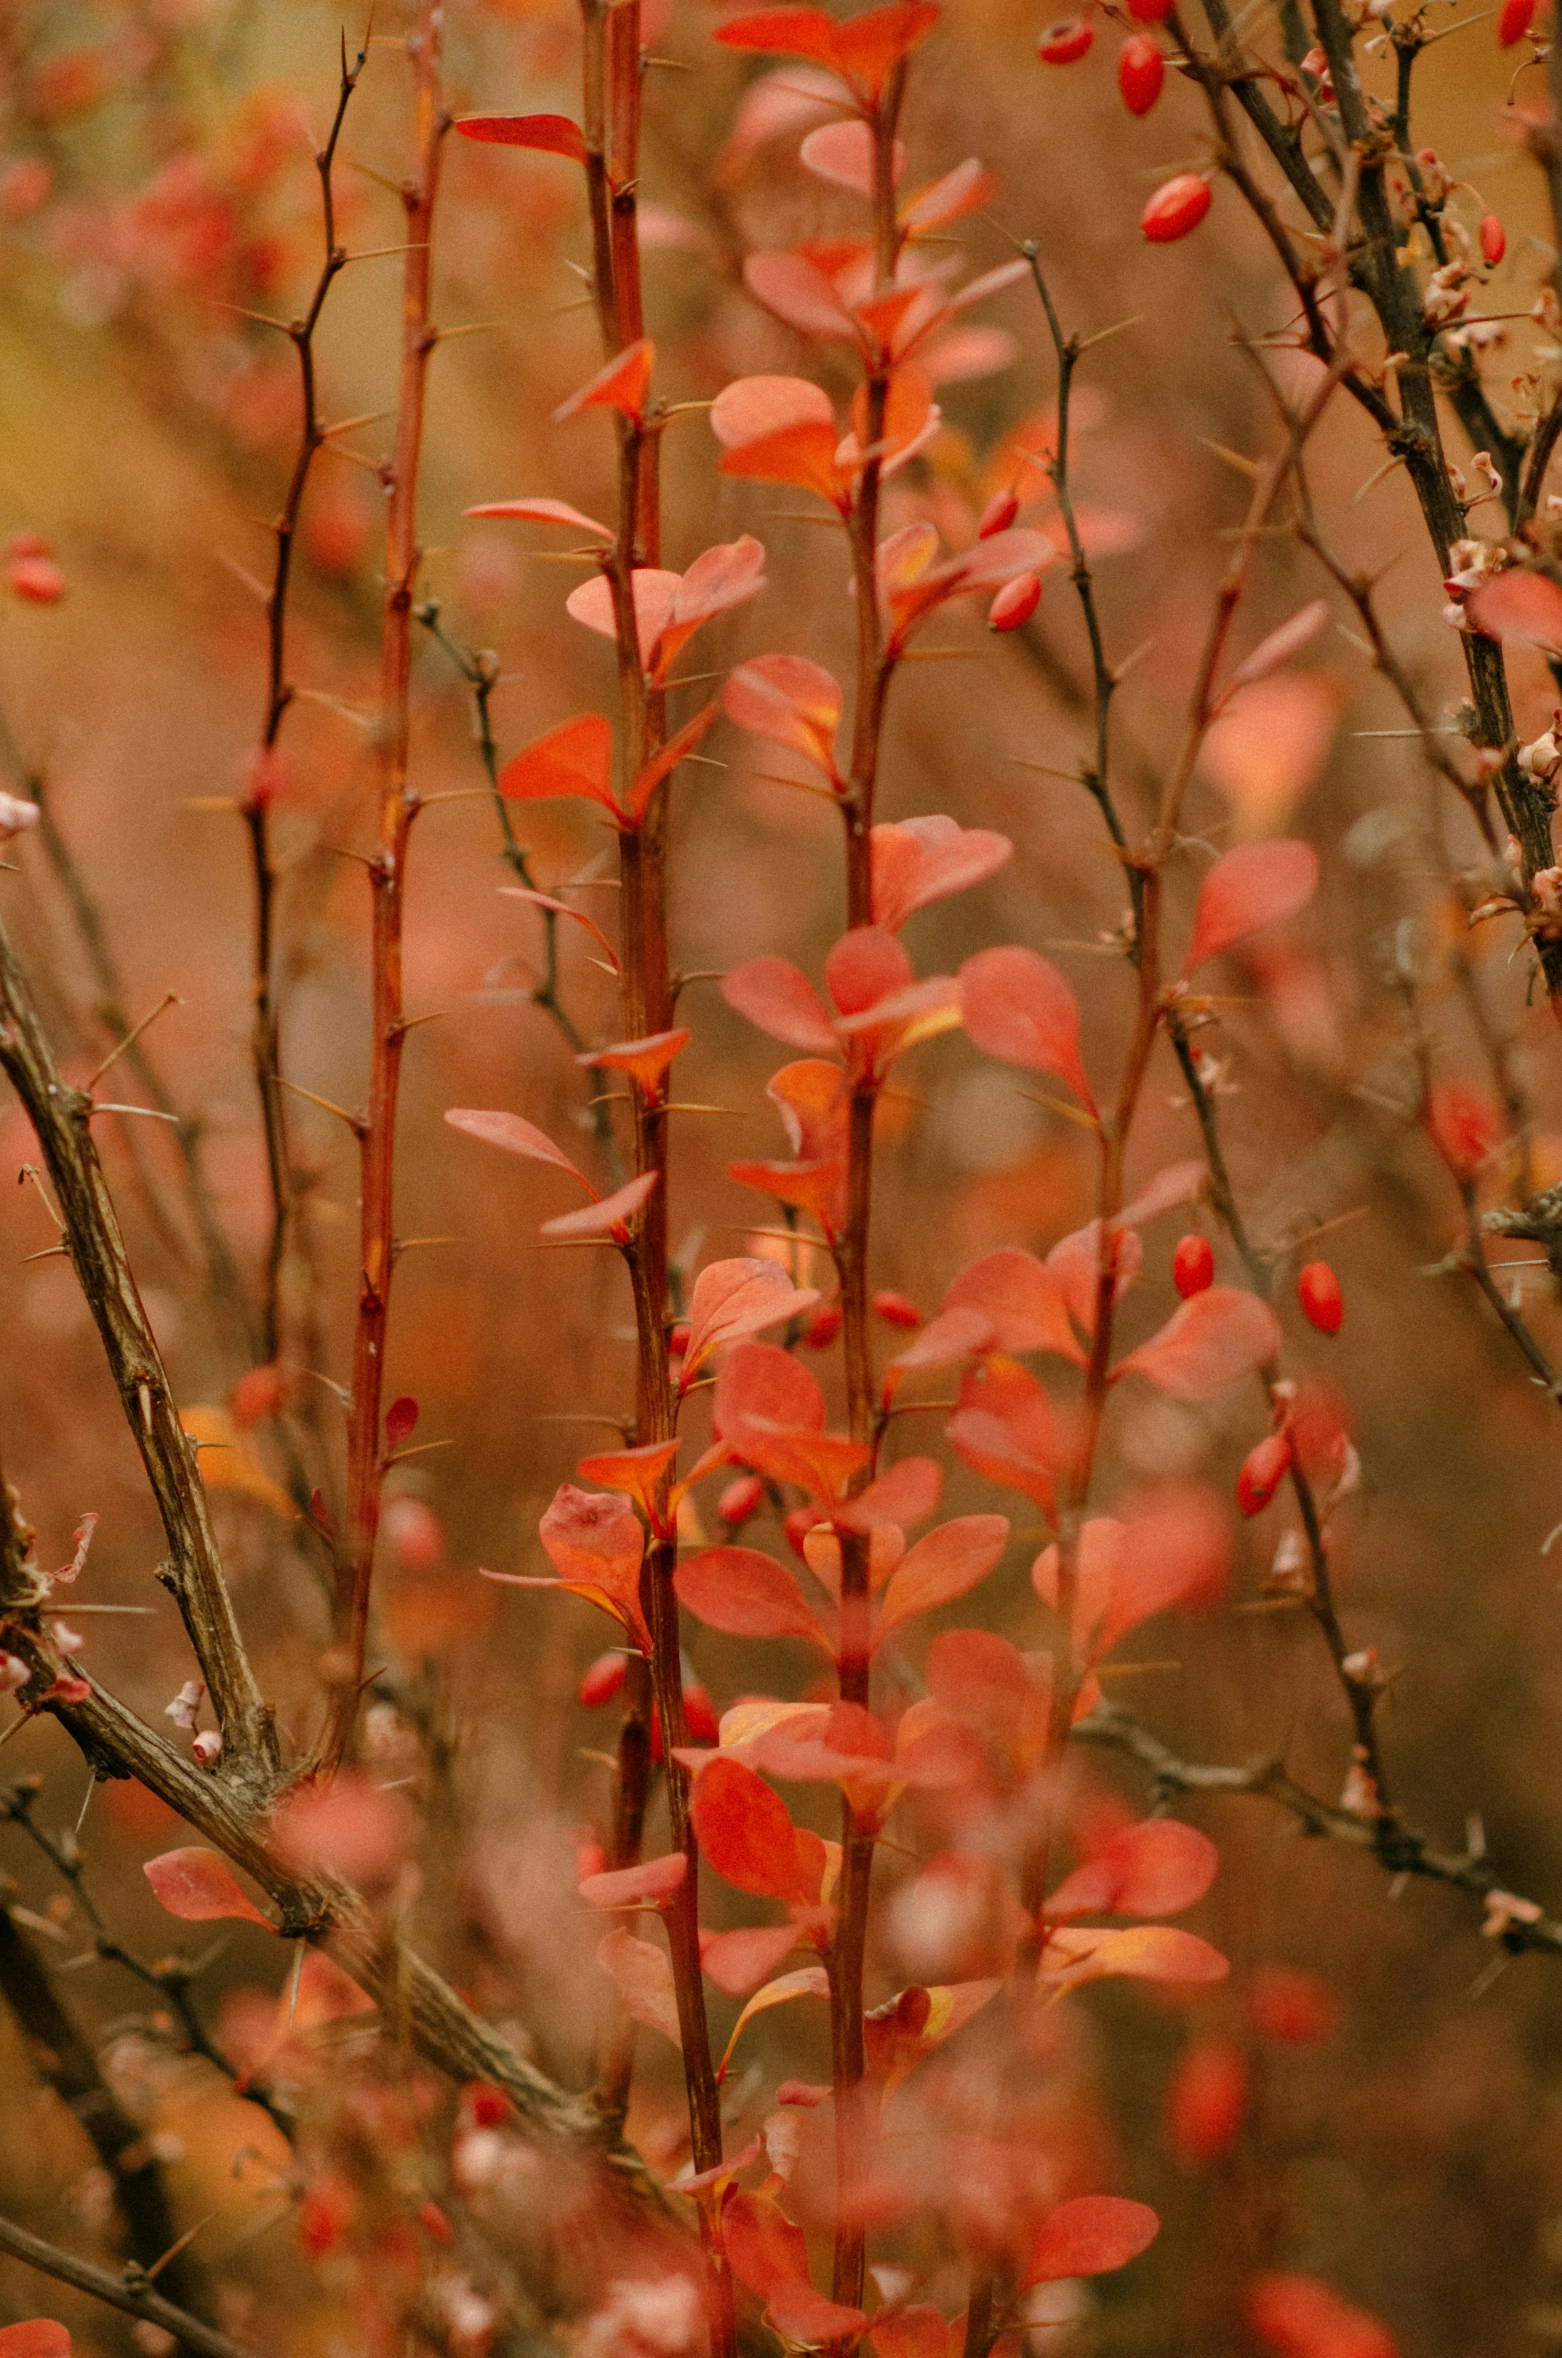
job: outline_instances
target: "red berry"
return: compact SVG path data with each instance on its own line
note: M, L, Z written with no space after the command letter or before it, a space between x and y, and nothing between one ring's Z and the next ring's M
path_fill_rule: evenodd
M1258 1514L1269 1504L1290 1466L1292 1459L1292 1445L1288 1435L1269 1435L1249 1452L1239 1472L1237 1484L1237 1501L1243 1514L1249 1517Z
M1502 262L1506 249L1506 235L1502 220L1496 214L1486 214L1479 224L1479 241L1483 257L1488 266L1494 268Z
M1137 23L1148 25L1162 23L1170 14L1174 0L1128 0L1128 15Z
M497 2128L508 2124L513 2119L513 2108L508 2098L497 2087L476 2083L467 2092L470 2114L474 2125L483 2128Z
M1141 216L1141 230L1149 241L1159 243L1174 242L1191 233L1203 220L1210 209L1211 195L1208 183L1197 174L1186 173L1175 176L1160 187L1150 198Z
M1160 47L1149 35L1132 36L1124 45L1119 57L1118 74L1120 94L1129 112L1136 117L1143 117L1153 108L1161 92L1164 80L1164 59Z
M1019 499L1016 491L1012 488L996 493L984 509L977 525L978 539L985 539L1007 530L1014 524L1019 508Z
M1331 1989L1318 1975L1299 1968L1276 1965L1259 1968L1251 1976L1247 1996L1247 2014L1252 2027L1259 2035L1282 2045L1316 2044L1330 2036L1336 2025L1338 2009Z
M916 1305L903 1295L882 1289L872 1297L872 1308L876 1315L888 1324L905 1329L917 1329L924 1323L923 1315Z
M687 1352L690 1336L690 1329L686 1324L673 1329L669 1337L668 1349L670 1358L674 1360L681 1360Z
M1300 1271L1297 1282L1298 1299L1304 1315L1319 1332L1328 1335L1337 1334L1343 1321L1344 1307L1342 1289L1330 1264L1320 1261L1307 1264Z
M1536 0L1503 0L1498 19L1498 39L1503 48L1514 45L1528 32L1536 12Z
M1173 2156L1184 2165L1213 2162L1227 2152L1240 2132L1248 2101L1248 2066L1240 2049L1223 2041L1211 2040L1189 2047L1167 2092L1166 2139Z
M13 594L27 602L49 604L57 603L65 593L65 579L59 567L49 558L42 556L12 556L7 567L7 583Z
M7 557L52 557L52 545L45 537L37 533L24 531L13 535L8 542L6 551Z
M804 1540L808 1532L829 1520L819 1508L806 1506L792 1509L784 1518L783 1528L788 1544L800 1559L804 1558Z
M757 1511L763 1500L764 1488L758 1476L747 1474L736 1478L723 1489L717 1501L717 1513L720 1520L730 1528L744 1523Z
M1056 65L1066 65L1077 61L1086 55L1093 44L1094 36L1093 28L1084 18L1074 17L1058 21L1045 28L1038 41L1037 54L1043 62Z
M593 1709L604 1707L622 1691L626 1676L626 1661L622 1652L610 1651L602 1655L589 1667L580 1684L578 1699L583 1706Z
M1180 1239L1175 1249L1172 1264L1173 1281L1180 1296L1186 1300L1206 1290L1213 1282L1215 1266L1213 1249L1207 1237L1190 1231Z
M1037 572L1026 572L1015 577L1001 587L994 597L988 612L988 627L997 632L1007 632L1020 628L1034 612L1042 594L1041 578Z
M839 1333L842 1323L842 1313L837 1305L827 1304L817 1311L804 1329L802 1340L810 1347L817 1350L827 1349Z

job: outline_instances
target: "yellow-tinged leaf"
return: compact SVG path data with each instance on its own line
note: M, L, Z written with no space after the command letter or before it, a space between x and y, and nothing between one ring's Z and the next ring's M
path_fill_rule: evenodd
M200 1471L207 1492L223 1491L252 1499L287 1520L294 1520L297 1510L283 1489L266 1473L252 1447L224 1406L199 1405L180 1410L181 1428L200 1446Z
M718 2079L724 2078L737 2039L749 2021L763 2011L807 1994L829 1999L829 1977L822 1966L807 1966L790 1971L764 1986L748 2000L737 2019L718 2070Z

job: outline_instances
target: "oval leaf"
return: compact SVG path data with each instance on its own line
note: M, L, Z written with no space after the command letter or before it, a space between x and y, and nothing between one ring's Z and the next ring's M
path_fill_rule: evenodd
M1206 874L1196 904L1192 937L1184 970L1185 976L1259 929L1295 916L1313 897L1319 878L1319 861L1313 847L1297 838L1242 845L1224 855Z
M190 1923L232 1919L247 1920L272 1929L269 1921L242 1889L227 1862L217 1853L201 1846L174 1850L145 1862L143 1872L161 1906L172 1915Z
M1145 2204L1118 2197L1099 2195L1080 2197L1063 2204L1044 2221L1020 2278L1022 2290L1034 2284L1105 2273L1123 2267L1144 2251L1155 2238L1160 2224L1156 2212Z

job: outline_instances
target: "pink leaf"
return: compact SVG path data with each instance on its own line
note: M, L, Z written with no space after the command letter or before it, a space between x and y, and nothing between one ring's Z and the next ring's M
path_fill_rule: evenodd
M634 2020L656 2030L677 2045L682 2045L670 1958L663 1948L641 1939L620 1926L607 1934L596 1951L598 1965L614 1984L627 2013Z
M689 1336L680 1374L680 1389L685 1388L700 1365L718 1348L800 1314L819 1301L818 1289L797 1287L781 1263L755 1258L735 1258L708 1265L696 1279L689 1302Z
M957 1277L944 1296L944 1312L980 1312L991 1321L995 1348L1011 1354L1046 1350L1083 1365L1086 1358L1070 1320L1066 1293L1055 1272L1022 1248L1002 1248L972 1265Z
M671 619L675 628L694 626L751 599L764 588L766 553L760 541L745 534L736 541L711 547L698 556L681 577Z
M156 1898L167 1912L185 1921L198 1922L231 1919L247 1920L271 1928L269 1921L244 1892L227 1863L218 1853L198 1846L174 1850L145 1862L143 1870Z
M1183 1303L1156 1335L1127 1355L1113 1371L1114 1380L1131 1372L1146 1376L1160 1388L1182 1398L1207 1398L1235 1380L1261 1370L1275 1358L1281 1345L1281 1328L1272 1307L1245 1289L1214 1285Z
M914 911L973 886L1003 867L1013 854L1010 839L991 831L962 829L953 819L935 815L874 828L870 840L873 922L895 932Z
M1278 670L1313 639L1328 620L1330 608L1324 599L1311 602L1263 639L1236 668L1224 685L1224 695L1229 696L1236 688L1265 679Z
M637 568L630 577L640 660L648 666L653 651L671 615L681 576L661 568ZM585 627L612 640L617 638L617 621L611 586L603 576L596 575L576 587L565 601L566 612Z
M661 1906L682 1888L687 1876L688 1861L684 1852L676 1850L657 1858L620 1869L588 1875L578 1886L579 1897L588 1905L606 1911L645 1905Z
M899 1375L916 1370L943 1368L998 1347L996 1330L992 1318L979 1309L955 1307L943 1310L923 1327L913 1342L891 1359L890 1368Z
M1562 587L1544 572L1515 567L1502 571L1481 584L1467 600L1465 610L1479 632L1498 641L1534 648L1544 653L1562 652Z
M972 156L910 198L901 208L902 225L910 231L926 233L987 206L998 192L997 178Z
M734 379L716 396L709 413L709 422L719 441L729 450L777 434L797 425L826 424L835 433L835 411L829 395L813 381L792 376L756 375Z
M1080 1013L1074 994L1055 966L1035 952L1014 945L980 951L960 969L966 1028L974 1043L988 1054L1030 1070L1047 1071L1064 1080L1093 1114L1096 1106L1080 1056Z
M824 970L826 985L840 1016L856 1015L876 1006L889 995L907 989L915 979L910 957L893 935L877 925L855 928L839 938L827 955Z
M732 1546L706 1549L680 1563L674 1576L678 1601L707 1625L733 1635L774 1637L799 1636L834 1652L824 1628L789 1569L758 1550Z
M908 1619L968 1593L1000 1560L1008 1541L1010 1526L1005 1516L983 1514L960 1517L929 1532L906 1553L886 1585L874 1637L875 1646Z
M445 1119L450 1126L513 1154L563 1169L591 1194L589 1182L544 1132L523 1118L505 1111L460 1108L446 1110Z
M1284 839L1240 846L1223 856L1206 874L1197 899L1192 937L1183 973L1190 975L1207 961L1259 929L1295 916L1313 896L1319 879L1319 859L1310 845L1297 839Z
M815 988L795 965L779 957L760 957L732 969L723 979L720 992L727 1003L759 1028L795 1047L829 1053L839 1047L834 1026Z
M1125 2266L1145 2250L1159 2232L1159 2217L1149 2206L1123 2198L1097 2195L1066 2201L1045 2220L1020 2275L1020 2289L1039 2283L1106 2273Z
M799 148L799 160L814 176L869 199L875 195L875 142L868 124L860 120L845 120L823 125L806 135ZM893 181L898 186L905 167L905 147L899 139L894 142Z
M705 1976L727 1996L746 1996L767 1979L798 1943L795 1928L789 1923L779 1926L755 1926L722 1933L700 1932L700 1955Z
M464 511L467 517L527 520L557 524L579 529L606 545L612 545L614 534L610 529L566 503L547 497L532 497L479 504Z
M833 676L818 665L793 655L775 654L751 659L733 672L726 683L722 704L729 718L752 733L797 752L828 777L835 779L834 739L843 708L842 692Z
M749 292L759 304L802 334L827 339L854 337L854 322L830 278L803 253L780 251L750 253L744 264L743 277Z
M624 1242L628 1222L646 1201L658 1182L659 1172L649 1171L633 1179L612 1194L574 1212L540 1223L540 1235L564 1239L609 1234L617 1242Z

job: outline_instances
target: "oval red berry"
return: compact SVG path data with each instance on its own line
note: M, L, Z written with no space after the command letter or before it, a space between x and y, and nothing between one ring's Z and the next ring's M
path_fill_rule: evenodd
M1299 1273L1297 1287L1299 1304L1306 1318L1321 1333L1331 1336L1340 1330L1344 1311L1343 1294L1337 1277L1329 1264L1321 1261L1307 1264Z
M1076 62L1085 56L1093 45L1094 30L1083 18L1075 17L1057 21L1045 28L1038 40L1037 53L1042 61L1054 65L1064 65Z
M1029 571L1010 580L996 593L988 612L988 626L995 632L1010 632L1022 626L1035 611L1042 595L1042 583L1039 574Z
M1017 492L1012 488L996 493L983 510L977 525L977 537L984 539L1009 529L1014 524L1020 505Z
M1187 235L1201 223L1210 209L1211 195L1209 186L1198 174L1185 173L1176 176L1162 185L1149 200L1141 216L1141 231L1149 241L1159 243L1174 242Z
M1119 55L1118 76L1120 93L1127 110L1136 117L1143 117L1151 111L1160 95L1164 80L1164 58L1159 46L1149 35L1135 35L1125 43Z
M623 1689L626 1676L626 1662L623 1653L614 1651L602 1654L583 1675L578 1694L579 1703L588 1708L601 1708L614 1699Z
M1504 0L1498 18L1498 36L1500 44L1505 47L1513 46L1528 32L1536 12L1536 0Z
M1496 214L1486 214L1479 224L1479 240L1483 258L1488 266L1494 268L1502 262L1506 251L1506 236L1504 224Z
M1249 1452L1240 1470L1237 1483L1237 1502L1244 1516L1254 1516L1269 1504L1289 1469L1292 1456L1291 1443L1286 1435L1269 1435Z
M1173 1282L1180 1296L1188 1299L1206 1290L1213 1281L1215 1267L1213 1249L1208 1238L1191 1231L1180 1239L1174 1251L1172 1266Z

